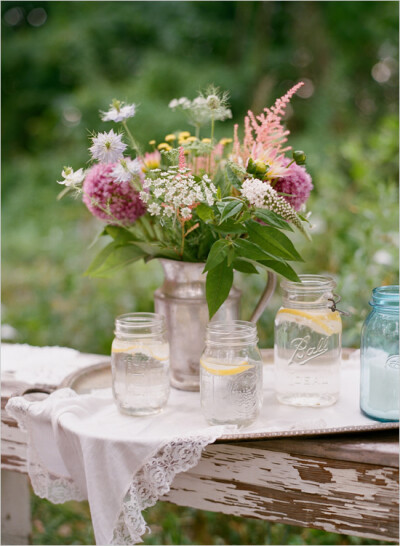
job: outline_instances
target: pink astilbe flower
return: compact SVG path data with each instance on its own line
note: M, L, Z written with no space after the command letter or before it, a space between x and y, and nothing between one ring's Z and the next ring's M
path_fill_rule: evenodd
M179 170L181 170L185 169L186 165L186 163L184 153L184 148L181 146L179 149Z
M313 187L311 176L306 171L304 167L294 163L288 168L286 168L286 173L278 179L274 187L275 190L280 193L291 194L283 197L297 212L301 207L307 200ZM291 161L287 158L283 159L286 167Z
M91 213L95 216L111 224L121 223L126 226L132 225L141 216L146 212L146 208L139 196L129 181L117 182L111 173L118 163L112 164L95 164L89 171L83 183L83 201Z
M277 99L271 108L265 108L263 113L255 117L253 112L249 111L244 121L244 138L242 147L237 137L237 128L235 128L232 160L245 166L250 156L254 160L262 160L269 164L270 169L267 177L272 178L282 176L284 172L284 153L292 148L289 146L285 146L289 132L282 124L282 118L285 113L286 107L291 98L304 83L300 82L294 86L282 97Z

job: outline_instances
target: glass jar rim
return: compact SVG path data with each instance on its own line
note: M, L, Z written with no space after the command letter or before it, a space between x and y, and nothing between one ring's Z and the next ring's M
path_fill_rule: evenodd
M399 307L399 299L400 295L399 290L399 285L387 285L385 286L377 287L372 290L372 297L369 303L371 306L394 307Z
M119 334L133 336L139 336L150 337L165 332L166 327L165 324L165 316L156 313L146 312L134 312L132 313L128 313L117 316L115 320L115 335Z
M283 279L280 284L283 289L289 292L299 292L303 293L316 292L330 290L334 289L336 286L336 282L332 277L325 275L303 274L305 275L299 275L300 282L291 281L286 279Z
M241 320L234 320L230 321L215 321L208 323L206 330L206 344L225 345L229 345L233 346L253 344L258 342L257 328L255 323Z

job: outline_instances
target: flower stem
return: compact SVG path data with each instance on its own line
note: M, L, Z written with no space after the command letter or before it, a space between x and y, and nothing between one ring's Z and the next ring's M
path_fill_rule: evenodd
M211 143L212 143L214 138L214 134L215 122L214 117L212 117L211 122Z
M183 257L184 250L185 234L184 222L182 220L181 225L181 243L180 256Z
M122 122L123 126L128 136L132 147L136 152L139 157L141 154L140 148L129 129L125 120L123 121Z

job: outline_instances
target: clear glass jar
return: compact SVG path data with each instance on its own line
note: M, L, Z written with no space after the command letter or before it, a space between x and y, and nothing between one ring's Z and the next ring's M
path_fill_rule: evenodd
M228 322L212 322L208 324L206 331L206 345L200 360L200 390L202 411L208 422L213 425L228 424L236 424L240 426L246 426L252 423L257 417L261 408L263 399L263 384L262 357L257 345L258 339L256 325L250 322L237 320Z
M115 323L115 337L112 344L112 381L114 398L120 411L125 414L136 415L147 415L160 412L167 402L169 395L169 347L166 335L165 318L161 315L150 313L130 313L117 317Z
M363 413L372 418L381 421L399 421L399 392L400 370L399 345L399 285L378 287L374 289L369 303L373 308L364 323L361 336L361 377L360 406Z
M340 385L341 342L342 325L339 311L332 311L335 283L332 278L318 275L300 275L300 282L282 281L281 286L283 293L283 305L276 314L275 327L274 361L276 397L280 403L298 406L320 407L334 404L338 400Z

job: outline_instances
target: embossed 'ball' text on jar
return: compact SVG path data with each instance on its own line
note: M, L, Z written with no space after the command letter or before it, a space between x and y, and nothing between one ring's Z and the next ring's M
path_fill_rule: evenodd
M361 378L360 401L361 411L367 416L380 421L399 421L400 368L399 345L399 285L377 287L373 290L370 302L372 309L364 323L361 336Z
M321 407L334 404L338 400L340 385L341 341L342 325L339 312L335 310L333 289L337 286L331 277L315 275L300 275L300 282L282 281L283 305L278 311L275 321L274 364L275 372L275 388L278 401L284 404L298 406Z
M129 313L117 317L115 321L115 337L112 344L112 383L114 399L120 412L135 416L148 415L160 412L166 404L168 399L170 390L169 379L169 349L164 316L153 313Z
M235 424L239 426L249 426L259 415L263 400L263 371L262 357L257 345L258 340L256 325L250 322L235 320L227 322L217 321L209 323L206 330L206 345L200 360L200 392L202 412L209 424L213 425L228 424Z

